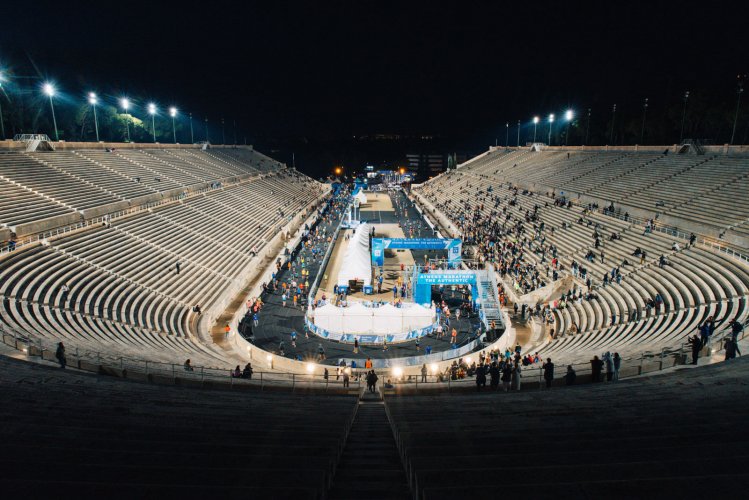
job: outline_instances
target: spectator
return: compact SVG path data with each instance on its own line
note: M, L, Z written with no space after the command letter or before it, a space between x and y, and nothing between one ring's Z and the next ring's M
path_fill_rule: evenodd
M613 369L614 367L613 376L613 381L618 381L619 379L619 372L621 365L621 358L618 352L615 352L613 356Z
M59 342L57 347L55 356L59 363L61 368L65 370L67 362L66 355L66 350L63 342Z
M512 371L512 390L520 391L521 387L521 383L522 373L521 363L516 362Z
M567 386L569 386L574 385L576 378L576 373L571 364L567 366L567 371L565 375L565 382Z
M601 377L603 366L603 362L597 356L593 356L595 357L591 361L590 359L592 378L592 382L601 382Z
M191 360L189 359L187 359L184 363L184 370L187 371L191 372L195 370L194 369L191 364Z
M484 365L479 365L476 371L476 382L477 390L480 391L482 387L486 387L486 373Z
M508 392L511 383L513 371L511 362L507 361L504 366L502 370L501 380L503 385L504 392Z
M696 334L688 339L688 343L691 347L692 353L692 364L697 366L698 362L699 353L702 348L702 341Z
M421 368L421 381L422 383L426 383L427 381L427 369L426 364L423 364Z
M244 368L242 372L242 378L245 379L251 379L253 374L253 369L251 365L252 364L248 362Z
M542 365L543 371L543 376L546 382L546 387L551 388L553 383L554 375L554 365L551 360L551 358L547 358L546 362Z

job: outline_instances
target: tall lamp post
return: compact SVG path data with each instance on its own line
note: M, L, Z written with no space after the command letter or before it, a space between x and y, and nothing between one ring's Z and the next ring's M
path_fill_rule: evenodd
M53 97L56 93L55 87L50 83L45 83L43 86L43 90L44 94L48 96L50 103L51 110L53 121L54 128L55 132L56 141L59 141L59 134L57 126L54 108L53 101Z
M509 122L506 122L506 138L505 147L508 147L509 145Z
M681 144L683 140L683 136L687 106L689 96L690 92L686 91L684 95L684 101L683 114L681 124L681 126L679 142Z
M554 114L550 114L548 118L549 127L548 136L548 145L551 146L551 138L552 126L555 117Z
M172 119L173 129L173 143L175 144L177 143L176 138L176 129L175 120L177 113L177 109L176 107L172 107L169 109L169 113Z
M520 132L521 120L518 120L517 125L517 147L519 147L520 143Z
M616 109L616 104L614 104L612 110L612 123L610 135L610 139L609 144L613 144L614 137Z
M644 144L644 135L646 120L646 115L648 107L648 98L644 98L643 109L643 117L641 130L640 145Z
M193 122L192 113L189 113L190 130L191 136L191 144L194 144L194 137Z
M224 145L226 144L225 133L225 121L223 117L222 117L221 121L222 127L222 145Z
M0 72L0 140L5 140L5 133L3 116L2 111L2 95L4 94L3 87L3 82L5 78L2 72Z
M587 118L586 131L585 144L588 144L589 140L590 123L591 119L591 108L587 108Z
M570 127L571 122L574 116L574 114L572 110L567 110L565 113L565 119L567 123L566 127L565 138L566 146L570 145L569 135Z
M127 142L131 142L129 127L130 116L128 112L130 106L130 102L128 98L120 98L120 105L124 111L126 115L126 130Z
M207 144L209 141L209 134L208 123L208 119L209 118L205 117L205 140Z
M737 123L738 116L740 107L741 96L743 92L743 88L744 82L746 75L738 75L737 80L737 103L734 121L730 143L732 145L734 141ZM1 85L1 79L0 81L0 87Z
M537 124L538 124L540 120L538 116L534 116L533 120L534 128L534 137L533 141L534 143L536 142L536 138Z
M148 113L151 115L152 119L153 142L156 143L155 119L155 115L157 111L156 105L153 103L149 103L148 106Z
M98 101L95 93L91 91L88 95L88 103L92 106L93 110L95 125L96 141L100 143L98 128L98 122L96 110L96 106Z

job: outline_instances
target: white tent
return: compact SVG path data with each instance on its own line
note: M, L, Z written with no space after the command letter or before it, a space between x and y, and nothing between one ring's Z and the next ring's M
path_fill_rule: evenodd
M343 333L360 333L370 331L372 326L372 310L357 302L353 302L347 307L342 309L344 318Z
M371 286L371 259L369 249L369 225L365 223L359 225L349 240L344 259L339 272L337 282L338 286L349 286L349 281L363 281L364 286Z
M360 190L354 197L354 199L359 201L360 205L361 204L367 203L367 198L363 191Z

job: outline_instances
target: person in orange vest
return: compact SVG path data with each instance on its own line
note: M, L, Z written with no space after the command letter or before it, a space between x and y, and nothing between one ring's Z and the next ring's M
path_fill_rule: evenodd
M229 335L231 331L231 329L229 324L228 322L225 326L225 339L228 339Z
M457 342L457 332L455 328L453 328L451 334L451 344L456 344Z
M371 369L373 365L373 364L370 358L368 357L365 362L365 369Z

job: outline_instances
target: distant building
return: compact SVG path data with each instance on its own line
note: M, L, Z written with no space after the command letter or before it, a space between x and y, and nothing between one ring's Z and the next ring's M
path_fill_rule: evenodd
M451 154L423 153L417 154L406 154L406 165L409 170L418 173L419 182L426 181L428 178L433 177L445 171L451 163L450 158ZM459 164L468 160L464 154L456 154L455 161Z

